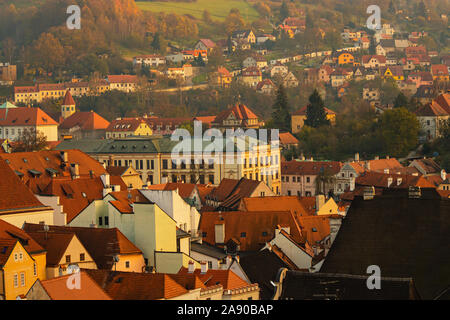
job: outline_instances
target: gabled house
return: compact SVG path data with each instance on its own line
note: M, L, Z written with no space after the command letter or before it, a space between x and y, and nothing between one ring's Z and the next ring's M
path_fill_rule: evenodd
M431 73L433 77L433 80L442 81L449 81L449 73L448 68L446 65L440 64L442 65L432 65L431 68Z
M275 84L269 79L265 79L258 83L258 84L256 87L256 91L260 92L261 93L270 95L275 92L276 88Z
M248 43L252 43L251 44L256 42L256 37L252 30L241 30L233 32L231 38L237 40L243 40Z
M302 108L293 113L291 119L291 123L292 133L294 134L300 132L304 125L304 121L306 120L307 116L307 106L306 106ZM329 109L325 107L325 111L327 119L333 124L335 121L336 117L336 113L330 109Z
M197 50L205 50L209 53L217 46L215 42L214 42L210 39L201 39L195 44L194 49Z
M259 82L262 81L262 74L261 70L257 67L249 67L242 70L240 77L240 79L244 85L251 87L256 87Z
M227 128L258 128L260 125L259 117L248 107L242 104L237 104L232 106L218 114L212 123L212 127Z
M297 87L299 84L299 82L292 72L290 72L282 78L282 83L285 88L290 88Z
M382 68L380 69L380 73L383 79L391 78L397 81L404 81L405 77L404 76L403 68L400 66L388 66L384 68Z
M132 165L127 165L129 166L108 166L106 167L106 171L112 176L121 177L121 178L126 186L130 189L139 189L143 188L144 184L140 176L140 173L134 169Z
M367 69L378 69L381 67L385 67L386 65L386 57L383 55L364 55L362 58L362 66Z
M444 124L450 117L450 94L446 93L441 95L430 103L427 104L415 111L416 116L417 116L420 123L422 132L421 133L422 138L428 140L432 140L440 136L440 129Z
M131 136L148 136L153 134L152 130L144 120L139 118L118 118L112 121L106 129L106 139L115 138L125 138Z

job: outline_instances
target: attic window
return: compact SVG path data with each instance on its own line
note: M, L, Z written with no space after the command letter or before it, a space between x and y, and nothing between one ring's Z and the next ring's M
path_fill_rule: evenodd
M47 157L44 158L46 159L44 160L49 161L49 158Z
M262 236L266 237L268 234L266 231L263 231L262 234Z
M317 229L316 228L312 228L312 232L317 232Z
M26 163L29 161L25 158L23 158L23 162Z
M82 192L82 196L85 198L87 198L87 197L86 193Z
M41 172L33 169L29 169L28 172L34 176L38 176L42 174Z
M10 162L7 158L5 161L8 165Z
M246 232L242 232L240 236L241 238L245 238L246 236Z
M4 254L5 254L8 248L7 246L4 246L2 249L1 253Z
M47 118L42 117L42 120L45 122L47 122Z

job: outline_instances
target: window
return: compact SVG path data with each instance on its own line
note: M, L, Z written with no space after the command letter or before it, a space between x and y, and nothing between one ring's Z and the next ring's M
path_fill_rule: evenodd
M265 231L263 231L262 234L263 237L265 237L269 234Z
M241 232L241 233L240 237L243 238L247 237L246 236L246 232Z
M209 182L212 184L214 184L214 175L209 175Z
M307 183L310 183L310 177L307 177L306 180Z
M80 261L85 261L85 255L86 254L82 253L80 255Z
M16 252L14 255L14 261L16 261L17 263L18 259L18 255Z
M18 275L16 272L13 277L13 284L14 288L17 288L18 286Z
M212 269L212 261L208 261L208 269Z
M177 164L175 160L172 160L171 169L177 169Z
M163 160L163 169L168 169L168 160Z
M107 216L104 217L105 226L109 225L109 217Z
M34 264L33 275L36 276L37 276L37 266L35 262Z
M286 176L286 182L289 182L289 176Z
M207 232L202 232L202 236L204 239L207 235Z
M265 196L265 192L261 192L260 194L262 198L263 197Z
M102 217L99 217L99 226L102 226L103 222Z
M204 184L205 182L205 176L204 175L200 175L199 179L200 183L200 184Z
M130 263L131 262L127 261L126 260L125 265L126 268L130 268Z
M70 263L71 261L71 256L70 255L66 255L65 257L66 259L66 263Z

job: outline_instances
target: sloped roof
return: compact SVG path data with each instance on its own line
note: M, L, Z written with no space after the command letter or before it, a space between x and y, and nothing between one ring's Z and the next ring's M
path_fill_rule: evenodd
M50 209L48 207L43 205L35 196L30 189L25 186L14 172L3 159L0 159L0 194L2 195L0 198L0 215L5 214L10 214L14 211L37 211Z
M441 116L445 116L450 114L445 110L437 103L434 101L431 102L421 107L417 110L414 113L418 116L426 116L430 117Z
M185 276L189 274L192 274L198 277L202 281L205 286L211 286L222 285L224 290L232 290L249 286L249 284L238 276L231 270L218 270L208 269L206 273L202 274L200 269L195 269L193 273L189 273L187 268L183 267L179 270L178 275Z
M449 74L447 66L442 64L443 65L432 65L431 68L431 73L435 76L448 76Z
M335 174L339 172L342 166L342 162L332 161L299 161L293 160L291 161L286 161L281 163L281 171L282 175L318 175L322 170L327 173L331 174Z
M300 228L295 219L291 211L267 211L261 212L231 211L225 212L203 212L199 224L199 228L205 235L203 241L215 246L215 222L225 223L225 242L233 238L239 239L241 251L252 251L261 249L264 245L274 237L276 229L278 225L289 226L292 237L298 243L302 243L302 238ZM245 232L245 237L240 236Z
M299 140L293 135L289 132L284 132L286 133L280 133L279 136L280 142L282 145L293 144L298 144L299 142Z
M241 180L224 178L221 182L218 187L214 188L206 197L206 198L221 202L221 206L225 206L229 208L237 209L239 202L242 198L249 197L260 184L265 182L260 181L241 178Z
M74 234L67 233L63 233L47 232L49 233L41 232L28 232L29 235L44 248L47 252L46 256L46 260L47 266L55 267L59 265L70 243L75 236Z
M382 55L363 55L362 58L362 62L363 64L367 64L372 58L376 59L381 63L386 63L386 57Z
M399 174L387 174L380 172L367 171L359 175L356 179L356 185L363 186L371 186L383 188L388 188L388 182L391 177L392 183L389 187L392 188L407 188L411 186L416 186L424 188L431 188L435 187L423 176L418 176ZM397 182L400 181L400 184Z
M73 114L65 119L63 121L59 126L59 129L70 129L75 127L79 127L83 130L105 130L111 123L93 111L89 112L82 112L78 111Z
M0 238L0 266L4 266L8 260L15 246L18 241L17 239L4 239Z
M107 229L101 228L75 227L62 226L49 226L49 230L48 234L52 233L58 233L75 234L89 253L96 263L99 269L111 269L113 265L113 255L120 254L140 254L143 252L137 247L116 228ZM24 230L28 232L43 232L43 225L26 223L24 225Z
M85 269L84 271L90 275L96 282L104 290L115 300L149 300L172 299L188 293L191 289L201 288L203 289L207 287L194 275L186 275L182 278L175 274L149 273L120 272L116 271Z
M120 212L126 214L126 212L130 214L134 212L132 205L134 203L144 203L148 204L153 203L147 199L138 189L132 189L134 190L129 190L114 192L109 193L115 200L109 202Z
M67 288L67 280L72 275L66 275L61 277L57 277L52 279L44 280L40 281L42 286L46 292L52 300L111 300L110 296L96 283L86 271L82 270L80 273L80 288L75 290Z
M199 41L203 43L207 48L212 48L216 47L216 44L210 39L200 39Z
M220 123L228 118L231 113L234 117L239 120L258 119L258 116L248 107L242 104L237 104L223 111L217 115L213 123Z
M9 239L7 238L14 239L20 240L19 241L28 253L33 254L43 252L45 251L43 247L36 242L30 235L23 230L5 221L0 219L0 239Z
M67 90L62 104L64 106L75 106L76 104L69 90Z
M240 209L251 212L280 211L291 211L295 218L298 219L302 216L307 216L311 214L304 206L300 198L296 196L275 196L271 197L265 197L243 198L241 201ZM315 197L314 199L314 205L315 203Z
M142 123L147 123L141 118L122 118L120 119L116 119L111 122L105 129L109 132L114 132L133 131L137 130Z
M280 299L309 300L397 300L420 299L416 291L413 279L409 278L391 278L382 276L380 280L381 284L381 290L369 290L367 286L367 276L361 276L350 274L342 274L312 273L296 271L287 271L286 276L283 281L282 290Z
M408 198L408 190L391 190L371 200L364 200L360 197L356 197L350 207L334 242L321 269L324 273L340 273L367 276L367 266L376 265L380 267L382 277L408 277L413 278L420 296L425 299L431 299L448 286L450 275L450 260L448 256L450 240L450 201L439 196L435 189L421 189L421 198L414 199Z
M19 107L16 108L0 109L0 126L37 126L54 125L58 125L58 123L52 119L49 115L39 108Z
M135 75L108 75L107 77L107 81L110 83L137 83L138 81L138 77Z
M436 163L433 159L429 158L425 158L427 159L418 159L414 160L414 163L422 168L422 169L425 173L426 174L440 174L441 170L441 169L440 165Z

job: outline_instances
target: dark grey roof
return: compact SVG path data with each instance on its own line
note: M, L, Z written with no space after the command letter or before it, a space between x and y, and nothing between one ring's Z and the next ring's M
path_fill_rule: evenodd
M355 197L344 220L334 243L320 271L327 273L335 273L359 275L366 275L367 267L374 264L381 268L381 276L392 277L412 277L421 297L430 300L450 284L450 200L441 198L435 189L421 189L422 196L416 199L408 197L408 190L384 190L383 195L377 196L371 200L365 200L361 197Z
M280 268L289 268L279 257L268 249L257 252L240 253L240 265L252 283L258 283L260 288L260 298L264 300L272 299L275 287L270 282L274 281Z
M212 257L219 259L224 259L227 255L224 251L224 250L206 243L198 244L200 243L191 243L191 251L193 251Z
M413 280L410 278L389 278L381 277L380 282L380 289L369 289L367 285L368 275L362 276L343 274L312 273L297 271L287 271L285 277L282 282L282 288L280 300L378 300L399 300L420 299L415 289Z
M395 48L395 40L393 39L381 39L380 41L380 45L384 48Z

